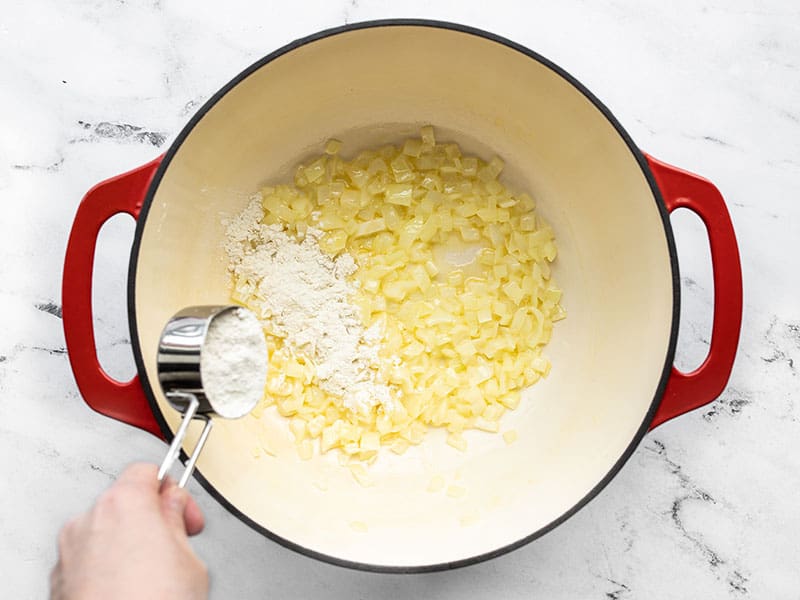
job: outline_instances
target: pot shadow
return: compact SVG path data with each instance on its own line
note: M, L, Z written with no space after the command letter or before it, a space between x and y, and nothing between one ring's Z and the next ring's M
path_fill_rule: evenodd
M575 547L575 538L581 536L580 518L574 517L543 537L505 555L473 565L437 572L417 574L389 574L364 572L332 565L301 555L265 538L228 513L211 499L197 490L195 494L206 514L207 528L203 534L194 539L193 544L209 568L211 580L211 599L236 598L242 600L272 598L390 599L425 598L507 598L524 590L526 599L534 592L544 598L556 596L564 591L562 577L573 570L585 568L580 555L567 550Z

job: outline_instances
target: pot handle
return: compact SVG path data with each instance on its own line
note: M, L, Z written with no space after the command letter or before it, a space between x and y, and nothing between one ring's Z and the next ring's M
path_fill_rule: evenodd
M94 332L92 306L92 283L94 259L97 237L102 226L110 217L123 212L138 218L146 191L162 156L144 165L99 183L87 192L78 207L66 249L62 288L62 315L67 351L77 385L87 404L95 411L147 431L163 440L163 435L151 409L137 376L127 382L117 381L104 372L98 360Z
M721 394L729 378L736 354L741 326L743 297L741 263L736 239L730 216L720 192L710 181L657 160L645 154L651 171L660 190L667 210L671 212L678 208L687 208L699 216L705 225L708 234L713 272L714 294L714 308L712 332L708 356L697 369L689 373L684 373L673 367L660 404L651 424L651 429L668 420L709 403Z

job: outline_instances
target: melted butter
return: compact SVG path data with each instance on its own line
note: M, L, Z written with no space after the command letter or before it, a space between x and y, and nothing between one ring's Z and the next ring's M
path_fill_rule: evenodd
M457 269L462 271L465 277L478 277L483 276L483 268L477 260L478 254L487 245L480 242L464 242L458 235L452 234L446 243L433 245L432 250L434 261L440 271L436 279L445 279L447 274Z

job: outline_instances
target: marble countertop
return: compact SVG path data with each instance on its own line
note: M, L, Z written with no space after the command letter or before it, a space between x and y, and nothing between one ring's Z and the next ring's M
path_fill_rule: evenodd
M152 436L93 413L81 400L68 366L60 317L61 270L66 239L80 197L93 184L163 153L196 108L237 72L270 51L311 32L349 22L395 16L451 20L493 31L534 49L571 72L608 105L642 148L662 159L709 177L723 191L737 231L745 280L744 322L738 358L728 388L716 403L661 426L648 435L622 471L594 501L557 529L522 549L489 562L451 572L409 576L358 573L311 560L272 543L231 516L194 483L191 490L207 514L208 528L194 543L212 573L212 598L525 598L572 599L797 598L800 593L800 515L796 503L800 490L798 375L800 352L799 270L800 181L800 9L795 2L728 0L697 2L568 1L557 3L356 0L270 3L236 0L221 4L172 1L10 1L0 17L0 193L3 209L0 225L0 481L0 597L17 599L45 597L58 528L69 516L84 510L131 460L161 461L165 447ZM112 375L123 379L135 372L128 341L124 282L133 221L116 216L104 229L96 263L95 302L100 359ZM704 234L695 217L675 215L683 294L678 366L694 366L705 356L710 328L711 277Z

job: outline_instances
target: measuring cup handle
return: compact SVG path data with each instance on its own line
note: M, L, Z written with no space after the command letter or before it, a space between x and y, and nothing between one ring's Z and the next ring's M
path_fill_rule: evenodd
M651 424L651 429L668 420L711 402L722 393L732 370L737 350L742 318L743 298L741 265L737 242L730 215L720 192L710 181L657 160L646 155L651 170L663 197L666 208L670 213L679 208L687 208L699 216L705 225L709 240L713 273L714 299L712 333L707 357L699 367L690 373L684 373L673 367L659 407Z
M162 156L140 167L97 184L87 192L78 207L66 249L62 288L62 315L67 351L77 385L87 404L97 412L145 430L162 439L163 435L150 407L137 375L127 383L117 381L104 372L98 360L93 326L92 297L92 278L97 237L103 224L115 214L126 213L137 219L148 186L162 158Z

